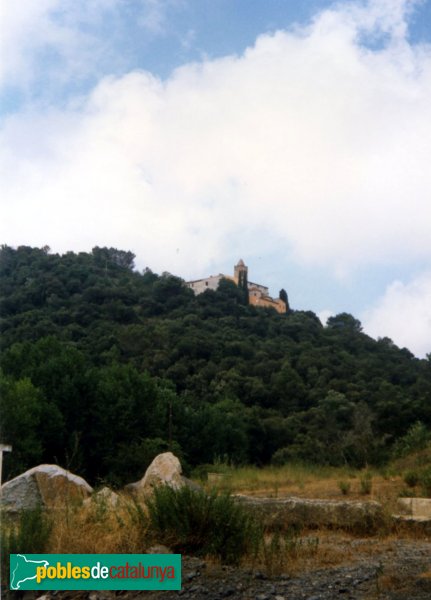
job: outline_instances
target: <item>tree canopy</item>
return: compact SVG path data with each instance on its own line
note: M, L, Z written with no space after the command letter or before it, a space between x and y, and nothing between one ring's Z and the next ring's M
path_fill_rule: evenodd
M52 254L48 248L0 248L1 308L0 402L1 418L0 441L14 444L14 451L5 463L6 477L41 462L56 462L80 472L94 482L105 480L118 484L140 477L155 454L171 446L189 467L218 460L259 464L295 460L358 465L383 462L413 425L419 423L428 431L431 425L431 361L418 359L386 338L376 341L363 333L359 320L345 313L331 317L325 327L311 311L292 310L286 314L247 305L241 289L223 279L217 291L209 290L196 296L177 275L134 271L134 254L111 248L94 248L91 253Z

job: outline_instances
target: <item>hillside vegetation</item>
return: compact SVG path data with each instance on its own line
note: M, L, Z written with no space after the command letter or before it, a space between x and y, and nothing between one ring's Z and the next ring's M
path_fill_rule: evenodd
M119 485L141 477L150 460L159 452L171 447L188 467L220 461L236 464L275 465L299 461L332 466L382 464L395 454L426 445L431 425L431 360L418 360L406 349L399 349L387 338L375 341L362 332L360 322L345 312L330 319L325 327L311 311L291 311L286 315L245 305L242 291L225 279L216 292L209 290L196 297L176 275L134 271L134 254L110 248L94 248L91 253L51 254L48 248L1 247L1 440L15 446L5 462L6 478L40 462L56 462L79 473L93 483L104 480Z

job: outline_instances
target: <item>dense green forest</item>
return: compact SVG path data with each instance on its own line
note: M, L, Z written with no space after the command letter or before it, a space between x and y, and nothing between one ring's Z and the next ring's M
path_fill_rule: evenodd
M13 444L14 450L5 462L6 478L42 462L56 462L85 476L92 484L103 481L118 485L138 479L156 453L171 447L189 467L221 460L261 465L296 460L337 465L348 463L357 466L383 463L415 427L425 431L431 427L431 360L418 360L406 349L398 349L388 337L376 341L361 332L361 323L346 312L330 318L324 327L313 312L292 310L286 315L246 305L242 291L231 282L223 279L218 289L195 296L178 276L135 271L133 253L97 247L90 253L53 254L46 248L1 246L1 371L0 375L1 419L0 441Z

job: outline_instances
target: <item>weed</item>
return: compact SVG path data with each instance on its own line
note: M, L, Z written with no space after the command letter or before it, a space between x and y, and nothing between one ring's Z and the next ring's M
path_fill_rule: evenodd
M300 556L306 557L313 556L317 553L319 545L319 537L303 539L299 537L299 530L295 527L290 527L286 532L282 533L278 530L270 536L262 536L259 556L265 568L266 572L269 576L279 575L287 570L292 561L296 559Z
M214 490L208 494L203 491L196 491L186 487L176 490L167 486L155 488L153 497L147 501L150 527L157 540L178 552L212 556L228 564L238 564L243 555L254 551L259 538L259 528L248 512L227 493L219 494Z
M360 481L360 493L363 495L367 495L371 493L372 487L372 477L370 473L366 472L361 476Z
M378 596L380 596L381 589L380 580L384 572L384 568L382 562L380 561L376 569L375 575L375 579L376 589Z
M265 569L268 575L278 575L284 571L288 549L285 538L278 532L277 532L268 538L262 538L261 553L262 558Z
M338 486L343 495L348 495L351 489L351 483L344 480L338 482Z
M17 522L7 521L2 521L1 550L1 555L4 559L1 566L2 570L2 581L7 583L9 579L9 554L25 553L34 554L44 553L47 549L52 528L52 522L41 508L37 508L32 510L26 510L21 512Z
M403 477L405 483L410 487L414 487L419 484L420 477L419 473L416 471L409 470L408 472L407 470Z
M422 472L420 476L420 483L423 495L426 497L431 497L431 468L428 468L423 471Z

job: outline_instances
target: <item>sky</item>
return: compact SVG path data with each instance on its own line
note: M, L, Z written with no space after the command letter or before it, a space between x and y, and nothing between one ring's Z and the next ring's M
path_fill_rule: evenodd
M134 251L136 268L176 274L187 280L220 273L230 274L240 257L248 264L250 280L269 286L272 296L286 288L292 309L315 311L324 323L328 316L347 311L360 320L366 333L376 338L385 336L423 358L431 351L431 0L167 0L2 0L0 11L0 241L9 245L50 246L53 252L86 251L97 245Z

